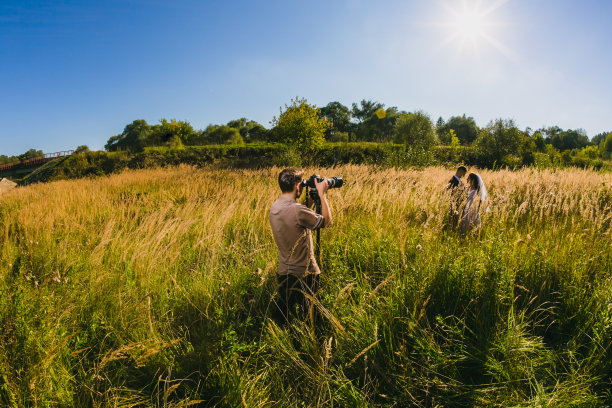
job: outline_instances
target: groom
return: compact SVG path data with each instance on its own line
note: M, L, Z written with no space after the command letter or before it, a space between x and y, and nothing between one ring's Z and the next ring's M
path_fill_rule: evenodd
M453 230L458 226L460 218L460 213L464 198L464 193L463 184L461 180L467 172L466 166L461 165L457 170L450 180L447 186L447 190L450 190L450 199L449 218L450 226Z
M466 167L462 165L463 166L459 166L456 172L449 181L447 189L449 189L453 190L463 184L460 179L463 178L467 172L467 171Z

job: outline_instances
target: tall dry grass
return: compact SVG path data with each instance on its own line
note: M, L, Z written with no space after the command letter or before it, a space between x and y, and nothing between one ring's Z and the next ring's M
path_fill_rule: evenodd
M318 330L299 322L284 328L273 323L276 251L268 224L268 209L279 193L276 180L279 170L218 170L185 167L127 172L106 178L54 182L17 189L0 197L0 320L0 401L7 406L365 406L603 406L611 403L612 338L611 269L612 175L584 170L542 171L480 171L489 191L491 212L483 214L481 231L464 237L445 228L448 206L445 186L452 173L446 169L402 170L357 166L344 166L315 172L344 177L345 187L329 192L335 226L322 232L323 289L320 299L330 321Z

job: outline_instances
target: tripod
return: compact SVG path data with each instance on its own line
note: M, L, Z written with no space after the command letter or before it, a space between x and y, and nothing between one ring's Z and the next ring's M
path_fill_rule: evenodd
M310 191L308 186L306 186L306 196L307 200L310 197L313 201L315 205L315 212L320 215L322 214L322 206L320 198L317 194L310 195ZM318 264L320 264L320 228L317 228L316 232L315 247L315 258Z

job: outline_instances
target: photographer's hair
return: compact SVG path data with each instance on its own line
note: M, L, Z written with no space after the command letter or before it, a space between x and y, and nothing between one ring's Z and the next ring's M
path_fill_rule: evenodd
M470 173L467 178L468 185L478 191L480 190L480 184L479 186L478 178L475 173Z
M463 171L461 172L466 173L467 173L467 168L464 166L462 165L457 168L457 172Z
M302 169L293 168L289 168L281 171L278 178L279 185L283 193L289 193L293 191L296 185L302 180L304 172Z

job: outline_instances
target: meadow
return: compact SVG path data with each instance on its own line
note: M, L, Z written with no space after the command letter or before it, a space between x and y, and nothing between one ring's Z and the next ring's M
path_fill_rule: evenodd
M280 327L274 320L276 251L268 221L268 209L279 194L276 178L280 169L239 170L187 167L125 171L108 177L60 181L21 187L0 196L0 405L10 407L597 407L612 406L612 174L582 169L498 171L480 171L489 190L491 211L483 215L481 232L464 237L444 227L449 205L444 188L453 171L440 167L410 170L349 165L328 169L306 169L306 173L344 177L346 186L328 193L335 225L322 232L322 290L319 300L326 321L315 327L303 321Z

